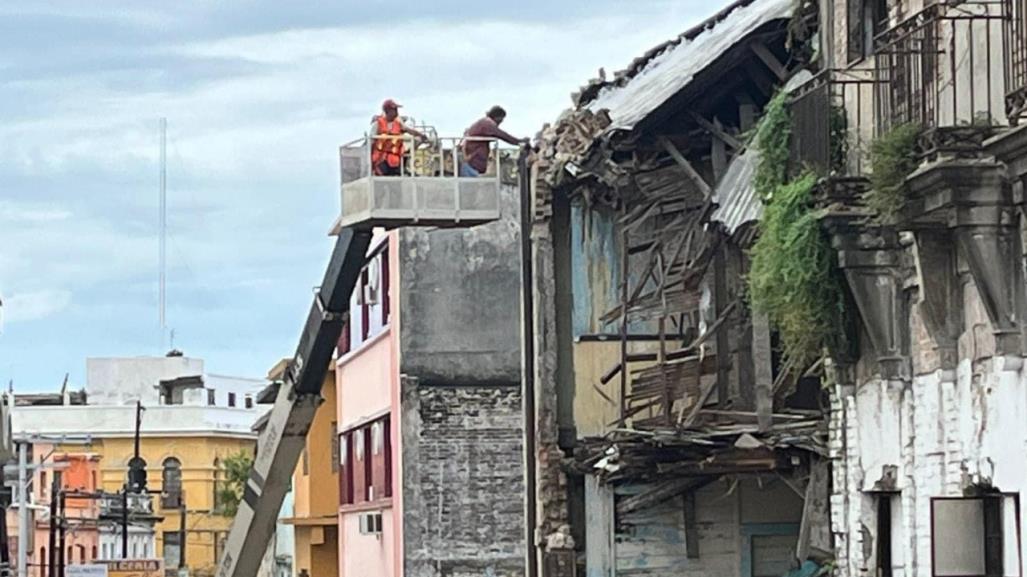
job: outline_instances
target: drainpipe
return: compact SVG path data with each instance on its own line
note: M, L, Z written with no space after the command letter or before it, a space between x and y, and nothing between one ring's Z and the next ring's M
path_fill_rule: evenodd
M533 276L531 241L531 203L530 170L527 151L522 149L518 162L518 173L520 200L520 227L522 299L522 401L524 425L525 484L526 490L525 515L526 577L537 577L538 573L535 537L537 512L536 493L536 445L534 369L534 315L532 282Z

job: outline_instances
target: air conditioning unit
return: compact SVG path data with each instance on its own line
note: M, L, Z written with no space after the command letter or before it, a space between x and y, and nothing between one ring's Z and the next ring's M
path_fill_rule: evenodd
M375 512L371 513L365 513L360 515L360 527L359 529L361 534L378 535L382 534L382 516L381 512Z

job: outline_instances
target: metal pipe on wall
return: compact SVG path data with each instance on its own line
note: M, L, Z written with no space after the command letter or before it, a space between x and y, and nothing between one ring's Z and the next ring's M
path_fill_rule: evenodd
M533 274L531 240L531 203L530 170L527 151L522 149L518 163L518 172L520 199L520 225L522 297L522 403L524 419L524 441L526 498L525 519L526 577L538 577L537 545L535 541L537 511L536 494L536 445L534 371L534 315L532 282Z

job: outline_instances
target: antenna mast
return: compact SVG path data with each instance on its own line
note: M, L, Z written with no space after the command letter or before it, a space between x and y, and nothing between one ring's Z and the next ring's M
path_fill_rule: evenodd
M162 347L166 348L165 335L167 326L166 321L166 243L167 221L166 174L166 143L167 119L162 117L160 121L160 195L159 199L160 211L159 252L159 317Z

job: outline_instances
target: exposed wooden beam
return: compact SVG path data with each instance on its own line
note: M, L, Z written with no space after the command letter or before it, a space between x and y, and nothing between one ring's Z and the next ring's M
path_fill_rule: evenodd
M735 99L739 106L740 129L744 133L750 130L755 125L756 115L756 105L752 97L746 92L740 92L735 95Z
M743 150L744 144L736 138L723 130L719 125L719 121L715 120L711 122L694 111L690 113L694 120L703 128L715 137L719 139L729 146L736 150Z
M684 519L686 554L687 558L692 559L699 559L699 540L697 523L696 518L696 508L695 489L686 492L684 496Z
M647 508L707 484L712 480L704 477L683 479L675 478L661 482L644 492L622 499L616 506L616 512L619 517L629 513Z
M788 75L786 67L778 60L766 45L760 42L752 42L749 47L757 57L777 76L780 81L784 81Z
M678 164L685 171L687 176L691 179L707 198L711 196L712 192L712 188L708 184L674 145L669 140L664 137L659 137L660 142L668 153Z
M760 433L769 430L773 423L773 392L772 355L769 320L765 313L753 312L751 328L751 356L753 364L755 391L755 405Z

